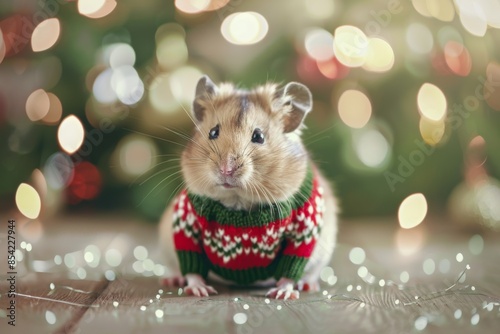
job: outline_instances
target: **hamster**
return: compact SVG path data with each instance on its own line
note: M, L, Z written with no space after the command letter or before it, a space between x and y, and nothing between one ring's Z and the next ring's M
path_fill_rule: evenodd
M163 285L183 287L186 294L204 297L218 292L206 282L207 277L232 284L244 285L271 285L266 296L279 299L298 299L300 291L317 291L319 287L318 279L322 268L329 263L336 243L337 225L337 202L328 183L311 160L300 138L304 118L312 109L312 95L307 87L297 82L290 82L283 87L270 83L248 90L237 89L232 84L223 83L218 86L207 76L203 76L197 84L192 110L192 118L195 125L194 133L187 143L181 157L181 167L186 187L166 209L159 224L160 243L171 275L162 279Z

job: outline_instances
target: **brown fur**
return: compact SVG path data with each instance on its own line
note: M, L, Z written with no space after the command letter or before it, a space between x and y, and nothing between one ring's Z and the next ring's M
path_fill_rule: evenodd
M189 191L219 200L228 207L251 209L255 204L283 201L293 195L299 188L305 176L308 159L307 153L298 137L298 132L284 133L285 120L289 115L289 106L283 103L288 97L276 98L277 86L273 84L268 84L249 91L240 91L227 84L219 86L217 93L196 101L204 111L203 117L198 123L193 136L182 156L182 169ZM235 188L227 189L221 186L220 170L224 164L229 164L235 168L234 179ZM263 145L250 142L255 128L260 128L266 137ZM219 137L213 140L209 140L208 133L219 124Z

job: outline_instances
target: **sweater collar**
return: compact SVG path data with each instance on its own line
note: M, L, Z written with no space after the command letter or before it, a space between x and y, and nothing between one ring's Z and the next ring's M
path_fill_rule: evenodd
M271 204L263 204L256 208L250 211L244 210L236 210L228 209L218 201L209 198L205 196L196 195L188 192L188 197L197 215L205 217L208 222L216 222L223 225L228 225L240 227L263 226L271 222L283 219L291 215L292 210L302 207L309 199L312 193L314 181L314 174L310 165L308 165L308 169L302 185L299 189L289 200Z

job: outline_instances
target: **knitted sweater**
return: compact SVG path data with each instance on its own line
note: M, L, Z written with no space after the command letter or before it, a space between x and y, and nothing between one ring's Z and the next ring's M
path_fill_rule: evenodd
M264 205L252 211L228 209L219 202L208 198L192 194L185 190L177 197L174 208L174 242L182 274L196 273L206 277L210 269L221 277L239 284L247 284L272 277L278 279L285 277L297 281L302 277L305 266L316 244L323 220L324 201L322 197L323 191L310 167L298 192L287 201L271 205Z

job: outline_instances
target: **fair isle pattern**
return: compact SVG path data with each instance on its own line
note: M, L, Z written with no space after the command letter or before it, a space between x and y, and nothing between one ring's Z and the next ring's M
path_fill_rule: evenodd
M184 274L195 271L203 271L210 269L225 278L243 284L259 279L263 279L273 276L278 278L286 277L298 280L319 236L324 208L323 191L310 170L302 187L292 200L279 204L280 215L276 207L273 208L277 219L272 219L273 215L266 215L261 211L257 210L250 212L229 210L207 198L200 199L192 196L185 189L177 198L174 208L174 243L179 255L181 270ZM219 223L213 217L224 217ZM190 263L194 261L204 261L208 263ZM270 206L260 210L271 210ZM197 273L206 275L205 271Z

